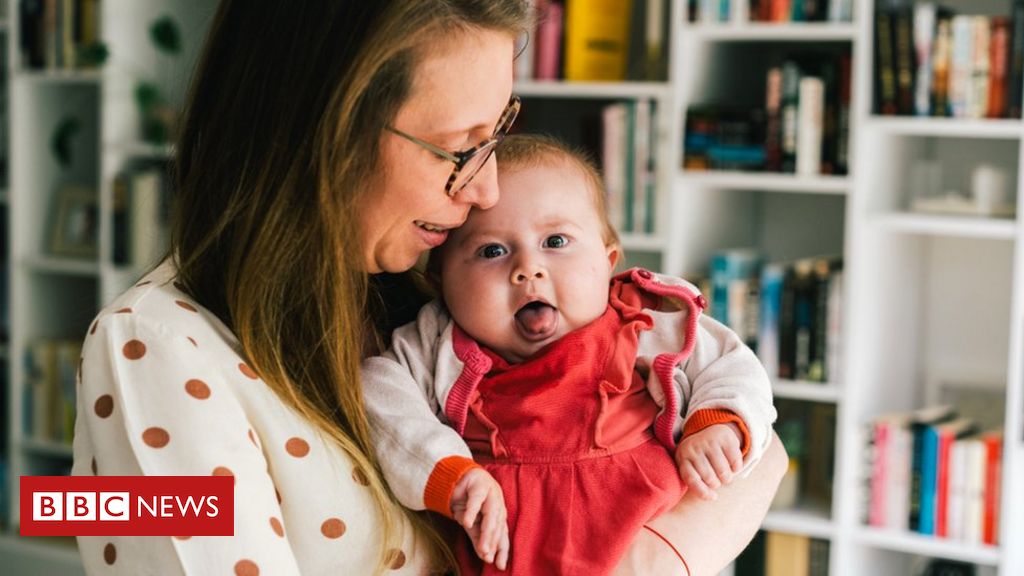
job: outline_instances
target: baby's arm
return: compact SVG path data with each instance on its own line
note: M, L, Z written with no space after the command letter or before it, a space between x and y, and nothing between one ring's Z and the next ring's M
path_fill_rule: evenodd
M676 451L676 459L689 485L705 498L713 498L712 490L731 481L738 474L746 474L762 455L771 439L771 425L776 416L772 401L770 380L760 361L749 347L742 343L734 332L712 318L701 315L698 322L697 341L691 356L676 376L682 383L686 409L683 437Z
M470 450L461 437L441 420L442 411L434 390L435 367L439 344L447 324L447 317L432 303L423 309L416 322L397 329L393 335L391 349L385 354L364 360L362 364L362 384L373 445L387 482L402 504L414 510L429 509L457 520L467 529L481 558L488 562L497 560L503 569L508 553L508 534L503 494L494 479L472 460Z

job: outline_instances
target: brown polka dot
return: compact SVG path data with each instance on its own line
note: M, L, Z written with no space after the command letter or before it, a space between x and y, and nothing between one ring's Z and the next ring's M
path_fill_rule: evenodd
M113 543L108 542L105 546L103 550L103 556L105 561L107 565L112 565L115 563L117 554L116 548Z
M111 395L101 395L94 403L94 410L97 416L101 418L106 418L110 416L114 408L114 401Z
M167 445L170 440L170 436L168 432L162 428L156 427L150 427L143 432L142 437L145 444L154 448L161 448Z
M201 380L197 379L191 379L186 382L185 387L186 392L191 396L197 399L203 400L208 398L211 394L209 386Z
M180 307L188 311L193 312L199 312L196 308L190 304L184 301L176 300L175 303Z
M341 537L346 532L347 528L346 524L339 518L330 518L321 524L321 531L324 536L331 539L336 539Z
M259 576L259 568L252 560L244 559L237 562L234 567L235 576Z
M282 525L279 519L275 517L271 517L269 521L271 526L271 527L277 536L282 537L284 536L284 530Z
M247 364L243 362L244 363L239 363L238 367L241 372L247 377L251 379L258 379L258 376L254 370Z
M357 466L353 469L352 473L352 477L355 483L364 486L369 486L370 482L365 472L362 468Z
M132 308L128 307L124 308L122 308L114 312L117 314L131 313L133 312Z
M397 570L403 567L406 562L406 557L403 551L398 549L392 549L387 552L385 559L385 564L392 570Z
M222 466L217 466L212 472L212 476L229 476L233 478L233 483L237 482L233 473L233 471L226 467Z
M292 437L286 443L286 449L287 453L295 457L300 458L305 457L309 452L310 448L308 443L304 440L297 437Z
M98 470L97 463L95 458L94 456L91 460L91 470L94 476L98 476Z
M255 447L259 448L255 435L251 427L248 431L248 436L250 440Z
M96 330L98 326L98 319L93 322L93 323L89 331L90 335L95 334Z
M130 360L137 360L143 357L146 352L146 347L144 343L138 340L131 340L123 346L123 355Z
M187 338L194 347L198 347L198 346L195 340L191 337L187 337Z
M187 535L185 536L173 536L173 538L182 541L188 540L192 537Z

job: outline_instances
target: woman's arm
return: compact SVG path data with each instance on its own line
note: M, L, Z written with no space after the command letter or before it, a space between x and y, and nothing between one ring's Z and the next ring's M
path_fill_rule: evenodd
M726 567L747 545L756 533L766 513L786 469L787 456L778 437L773 433L773 438L761 459L746 478L739 478L718 490L718 498L714 501L701 500L691 490L676 507L649 523L650 527L671 542L687 562L691 576L714 576ZM679 560L668 546L649 530L642 530L616 571L616 576L637 576L653 574L686 574Z

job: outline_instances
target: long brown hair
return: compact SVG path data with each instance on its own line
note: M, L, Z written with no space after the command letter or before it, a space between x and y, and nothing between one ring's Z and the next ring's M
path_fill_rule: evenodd
M261 0L222 0L193 80L179 142L175 174L178 188L170 243L184 288L234 330L248 359L269 386L329 439L335 441L368 476L370 491L380 511L383 539L379 569L384 568L398 531L397 503L382 481L372 448L359 380L359 365L368 329L368 281L353 214L376 167L382 130L407 99L419 56L431 43L454 32L484 29L520 34L529 23L523 0L304 0L297 2ZM424 521L407 514L422 540L439 546L439 540Z

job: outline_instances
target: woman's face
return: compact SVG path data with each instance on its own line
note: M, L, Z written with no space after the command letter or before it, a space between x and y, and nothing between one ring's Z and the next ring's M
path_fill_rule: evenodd
M412 267L422 253L443 243L451 230L462 225L472 207L487 209L497 201L496 163L493 156L466 186L451 197L446 194L445 186L455 163L442 159L422 146L385 129L380 144L380 166L358 210L366 270L370 273L405 271ZM423 57L414 74L409 98L399 110L390 127L451 152L469 149L490 138L509 100L512 87L513 37L507 33L483 30L474 30L456 35L431 48Z

